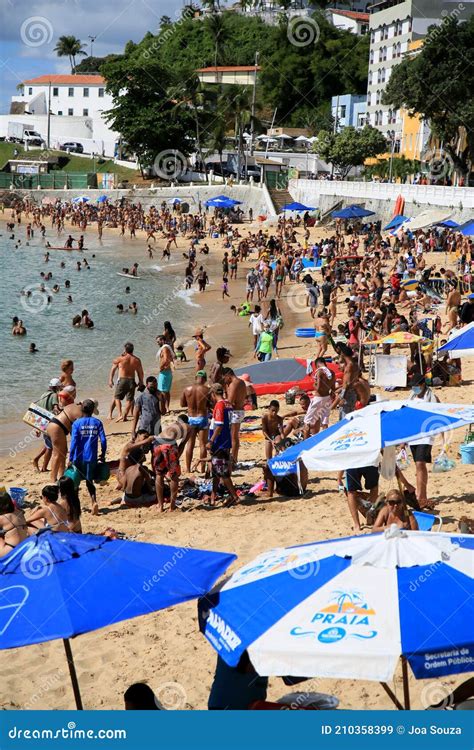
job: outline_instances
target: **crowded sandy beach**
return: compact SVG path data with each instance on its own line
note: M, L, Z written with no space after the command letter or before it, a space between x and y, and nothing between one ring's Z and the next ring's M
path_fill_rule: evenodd
M22 350L32 387L24 403L15 403L23 428L1 458L0 557L3 566L34 537L94 535L107 538L236 554L227 577L265 551L329 540L426 531L444 536L473 534L473 468L468 456L474 372L472 359L443 347L473 326L472 237L434 222L412 232L407 226L385 231L375 215L315 221L305 207L286 211L273 221L255 222L251 205L201 205L192 213L182 213L180 203L159 202L147 211L138 203L55 200L41 203L29 198L5 207L0 228L9 252L30 246L37 272L37 288L27 290L45 300L39 312L32 312L19 277L17 308L8 310L15 346ZM174 709L241 708L257 699L275 703L285 690L279 677L254 677L233 704L219 682L215 652L199 631L195 600L81 635L73 644L75 666L86 709L123 709L127 687L147 683L129 694L129 703L144 701L152 690L156 706ZM134 318L134 336L120 341L115 357L105 360L91 343L88 376L77 378L72 346L47 354L48 377L39 383L34 363L43 356L43 343L29 335L29 319L75 294L65 281L75 270L93 268L103 243L114 248L114 282L133 289L119 304L110 293L110 337L118 337L124 319ZM421 438L398 443L390 467L379 464L380 445L369 464L337 464L337 456L315 470L325 434L368 408L366 426L378 419L381 402L401 401L438 412L436 426L419 430ZM1 708L68 709L74 706L64 654L55 640L0 652ZM335 696L343 709L378 709L392 705L380 681L311 677L298 690ZM410 679L411 707L424 708L446 700L469 677L461 672L429 681ZM144 312L140 292L141 268L149 261L160 263L160 280L170 292L165 304ZM93 294L82 311L71 302L61 326L94 337ZM455 430L443 424L443 403L467 407ZM394 673L392 691L401 701L402 673ZM185 312L178 327L172 315L179 305ZM155 356L141 356L152 345ZM388 466L390 448L383 451ZM232 204L231 189L224 196Z

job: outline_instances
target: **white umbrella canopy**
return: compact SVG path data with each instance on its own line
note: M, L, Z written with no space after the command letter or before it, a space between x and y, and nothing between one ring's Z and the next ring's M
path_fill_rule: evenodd
M301 135L297 137L293 140L300 142L309 142L310 140L309 138L303 135Z
M422 229L446 220L453 214L445 209L427 209L421 213L416 217L410 219L402 224L399 229L403 230L407 229L411 231Z

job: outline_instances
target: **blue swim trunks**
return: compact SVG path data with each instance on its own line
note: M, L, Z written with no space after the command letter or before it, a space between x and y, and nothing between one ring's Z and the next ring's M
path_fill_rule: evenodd
M202 430L208 429L209 421L207 416L198 416L196 417L190 416L188 420L189 426L199 431Z
M167 370L159 373L158 378L158 391L169 393L171 389L172 379L172 370Z

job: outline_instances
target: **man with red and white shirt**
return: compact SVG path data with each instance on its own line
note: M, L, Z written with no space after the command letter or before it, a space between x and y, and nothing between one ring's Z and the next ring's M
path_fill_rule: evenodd
M215 503L220 480L232 496L227 506L238 503L238 496L231 479L232 467L231 448L232 450L231 425L232 404L224 398L224 386L220 383L216 383L211 386L210 392L211 400L214 404L211 423L209 440L206 447L210 451L211 457L212 487L211 504Z

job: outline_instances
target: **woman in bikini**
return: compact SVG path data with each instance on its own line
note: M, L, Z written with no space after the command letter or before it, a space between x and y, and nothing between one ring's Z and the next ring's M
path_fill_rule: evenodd
M76 389L76 383L73 378L74 364L72 360L66 359L61 362L61 376L60 374L61 385L64 387L68 386L72 386Z
M67 451L67 436L71 431L72 425L75 420L83 416L82 404L72 404L64 407L60 413L51 420L47 428L46 433L52 444L51 471L51 481L56 482L64 473L66 463Z
M58 480L59 496L58 504L62 506L66 511L69 524L69 531L77 533L82 533L81 518L81 508L78 493L73 481L69 476L63 476Z
M418 525L416 520L412 513L408 511L404 501L399 490L391 490L387 493L386 504L380 511L377 517L372 530L374 532L389 529L393 525L397 525L400 529L409 530L418 530Z
M27 527L23 511L15 506L8 492L4 491L0 493L0 558L6 555L28 536Z
M71 525L68 519L68 512L64 506L59 503L59 487L56 485L47 485L42 489L41 507L29 516L26 521L29 526L37 530L47 528L52 531L57 532L69 532L72 530Z

